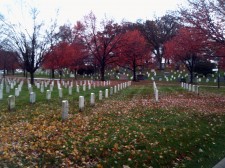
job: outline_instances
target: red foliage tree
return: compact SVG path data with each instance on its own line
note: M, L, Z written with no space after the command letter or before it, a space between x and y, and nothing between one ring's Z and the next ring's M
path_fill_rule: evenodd
M73 53L73 51L68 43L64 42L61 42L52 47L51 52L48 53L45 57L44 64L43 62L43 67L47 69L51 69L58 70L61 79L63 71L64 68L68 68L70 63L71 57L71 56Z
M188 24L198 29L203 33L207 35L210 40L211 44L211 50L213 50L211 57L216 57L214 58L218 60L218 56L222 66L221 68L224 68L223 60L225 59L225 49L224 51L225 45L225 34L224 29L225 21L224 16L225 18L225 1L223 0L188 0L189 6L181 9L180 13L184 22L184 24Z
M203 59L207 59L204 57L205 53L205 48L208 44L208 40L206 36L198 29L189 27L183 27L185 28L181 28L178 32L178 34L165 44L166 50L165 49L166 57L170 59L175 63L179 63L179 62L183 63L186 67L190 74L190 83L193 83L193 77L194 67L196 63L199 58Z
M96 18L94 14L90 13L89 15L85 17L85 22L81 24L83 25L82 27L80 23L79 29L80 27L80 33L89 51L89 60L93 62L100 71L100 77L103 82L105 79L105 71L107 67L115 63L117 59L117 55L114 52L118 49L122 42L121 43L122 31L121 26L115 23L111 20L103 20L99 29L98 28Z
M121 66L127 68L133 72L133 81L137 81L136 76L137 68L144 65L146 62L146 61L150 59L150 48L148 47L145 39L140 32L141 31L135 30L131 31L129 31L124 34L123 37L123 44L119 49L119 55L120 55L118 63Z

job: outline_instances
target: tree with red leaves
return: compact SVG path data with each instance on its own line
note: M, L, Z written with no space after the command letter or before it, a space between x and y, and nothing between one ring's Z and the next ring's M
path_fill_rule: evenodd
M58 71L60 75L60 80L61 78L63 73L63 69L66 68L68 68L71 60L71 58L70 58L73 53L73 51L68 43L64 42L61 42L52 47L51 52L48 53L45 57L44 64L43 62L43 67L47 69L51 69L58 70Z
M92 60L100 71L100 78L103 82L105 79L105 71L107 67L113 64L117 61L117 54L115 54L115 51L119 48L122 43L121 39L122 35L122 31L121 26L113 22L113 20L103 20L101 23L100 27L98 29L96 17L93 13L90 13L89 15L85 17L85 21L81 24L83 25L79 32L80 32L89 51L89 60Z
M120 54L119 60L118 62L119 66L126 68L132 71L133 73L133 81L137 81L136 74L138 66L139 67L143 66L146 62L146 61L150 59L150 49L151 48L147 47L147 43L145 39L141 33L137 30L132 30L134 31L128 31L123 35L123 39L124 43L123 44L119 49L119 56Z
M225 21L225 1L223 0L198 0L200 1L192 0L188 0L189 4L188 7L182 8L180 11L184 24L188 24L198 29L204 34L206 34L210 40L209 40L211 43L210 48L212 52L211 56L216 58L215 59L221 58L219 59L223 62L225 55L225 33L224 29Z
M180 29L175 37L174 37L169 41L165 44L166 50L165 49L166 57L170 59L175 63L183 63L186 67L190 74L190 83L193 83L194 73L193 75L195 64L197 63L198 59L206 59L205 54L205 49L208 45L208 41L207 36L197 29L192 27L185 27Z

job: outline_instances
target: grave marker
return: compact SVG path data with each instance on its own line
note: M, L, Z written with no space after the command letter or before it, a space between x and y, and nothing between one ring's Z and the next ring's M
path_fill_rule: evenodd
M84 109L84 96L79 96L79 111L83 111Z
M91 93L90 101L90 105L93 106L95 105L95 94L93 93Z
M52 91L48 90L46 92L46 99L49 100L51 99L51 92Z
M69 105L68 100L63 100L62 103L62 119L65 120L68 118Z
M100 89L99 94L99 100L102 100L102 91Z
M36 102L36 96L35 92L30 92L30 103L32 103L32 104Z
M105 89L105 98L108 98L108 89Z
M9 95L8 100L8 107L9 111L13 111L15 108L15 96L13 95Z

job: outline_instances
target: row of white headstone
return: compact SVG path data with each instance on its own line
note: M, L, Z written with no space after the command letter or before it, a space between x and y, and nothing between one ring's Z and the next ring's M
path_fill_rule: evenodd
M155 81L153 81L153 87L155 100L157 103L159 101L158 90L157 86L156 85Z
M131 85L131 82L129 80L128 82L122 83L119 84L114 86L115 87L110 87L110 91L109 89L105 89L105 98L108 98L110 93L110 95L112 95L123 89L126 88ZM62 100L62 118L64 119L68 118L68 114L69 106L68 100ZM9 111L13 111L15 108L15 95L9 95L8 100L8 107ZM79 110L82 111L83 111L84 107L84 96L79 96ZM30 103L35 103L36 101L36 96L35 92L30 92ZM93 93L91 93L90 100L90 105L93 106L95 105L95 94ZM46 95L46 99L49 100L51 99L51 91L49 90L47 90ZM99 100L102 100L103 98L103 94L101 90L99 92Z
M10 93L11 88L12 89L16 90L15 91L15 96L18 97L19 96L22 89L23 83L24 83L22 79L18 85L18 87L17 87L14 89L14 88L16 85L16 83L14 83L10 86L9 84L6 84L6 93ZM2 82L0 85L0 100L4 99L3 98L4 85Z
M199 86L197 85L190 84L182 82L181 83L181 87L191 92L195 92L195 93L199 94Z

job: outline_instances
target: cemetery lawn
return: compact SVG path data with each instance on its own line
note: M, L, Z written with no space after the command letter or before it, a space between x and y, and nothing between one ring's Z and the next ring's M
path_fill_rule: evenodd
M225 157L225 92L223 87L219 93L217 88L203 89L199 96L195 94L182 89L179 84L170 85L166 83L161 83L157 84L159 91L159 102L154 101L153 89L152 82L149 81L144 83L139 82L101 101L97 101L98 96L96 96L96 104L93 108L89 105L89 99L90 91L81 94L85 95L86 106L83 112L78 112L78 95L69 96L65 96L65 99L69 100L69 117L66 121L62 121L61 116L61 101L57 97L57 90L52 93L52 98L48 103L45 99L45 95L37 95L37 102L34 104L29 104L28 91L20 94L20 98L16 98L16 110L8 113L6 100L0 101L0 167L96 167L100 168L105 167L159 167L212 167ZM96 93L102 88L97 88L92 91Z

